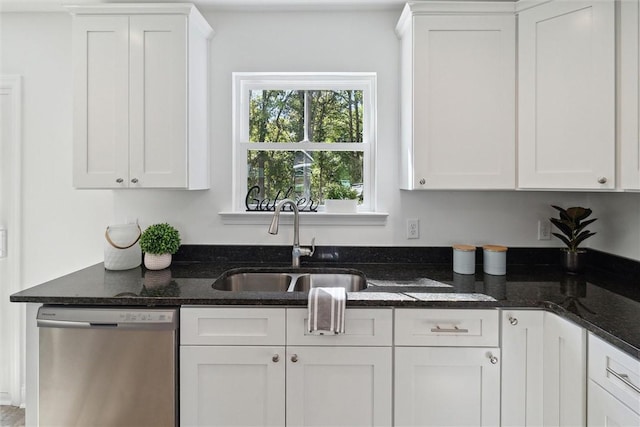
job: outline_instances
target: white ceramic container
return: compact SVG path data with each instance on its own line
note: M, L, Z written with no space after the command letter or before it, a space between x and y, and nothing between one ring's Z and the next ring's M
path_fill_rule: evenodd
M483 245L484 272L491 275L506 275L506 261L507 247L498 245Z
M453 246L453 271L459 274L470 275L475 273L475 261L476 247L472 245L457 244Z

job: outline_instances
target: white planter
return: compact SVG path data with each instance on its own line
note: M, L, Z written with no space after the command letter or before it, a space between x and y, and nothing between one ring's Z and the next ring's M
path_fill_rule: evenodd
M164 254L158 254L144 253L144 263L145 267L149 270L161 270L168 267L171 263L172 255L168 253Z
M357 208L358 200L354 199L353 200L349 200L325 199L325 206L326 212L331 213L357 213Z

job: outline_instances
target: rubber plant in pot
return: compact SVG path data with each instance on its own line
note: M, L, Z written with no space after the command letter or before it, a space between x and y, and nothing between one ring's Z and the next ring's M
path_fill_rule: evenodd
M567 272L574 273L579 273L583 271L586 263L586 250L579 249L579 245L588 238L597 233L586 230L586 227L596 221L598 218L587 219L592 213L592 209L581 207L570 207L566 209L553 205L551 206L559 212L559 218L549 218L552 223L562 234L553 232L552 234L566 244L568 248L563 248L562 261L562 265Z
M347 186L337 183L331 183L326 186L324 190L324 200L326 211L332 213L353 213L357 212L358 199L359 197L357 191Z
M178 249L181 243L179 232L172 226L166 223L150 225L142 234L140 238L140 246L144 254L144 264L147 269L152 270L161 270L168 267L171 264L172 256Z

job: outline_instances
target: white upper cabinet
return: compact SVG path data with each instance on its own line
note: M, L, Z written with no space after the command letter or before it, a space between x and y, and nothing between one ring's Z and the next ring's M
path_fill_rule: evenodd
M208 42L213 30L191 4L147 5L110 5L69 6L74 16L73 26L74 96L74 185L79 188L171 188L204 189L209 187L208 122Z
M611 189L615 187L615 17L613 0L592 0L580 1L555 0L520 10L518 20L519 42L518 57L519 83L518 102L518 126L519 188L558 189Z
M515 17L512 3L453 3L408 3L395 29L401 40L401 124L402 156L401 185L403 189L514 189L515 183Z
M620 159L620 165L621 189L640 190L640 123L639 119L640 113L640 86L639 81L640 77L640 5L638 0L623 0L620 4L620 82L619 86L620 106L620 128L619 133L621 154Z

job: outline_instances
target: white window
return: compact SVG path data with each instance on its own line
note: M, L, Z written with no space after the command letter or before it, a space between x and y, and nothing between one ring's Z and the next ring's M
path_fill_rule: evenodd
M273 207L273 202L287 197L296 200L302 209L322 211L328 185L337 185L354 191L359 196L359 212L375 212L374 171L375 139L375 103L376 73L233 73L234 167L234 210L238 212L248 210L266 210Z

